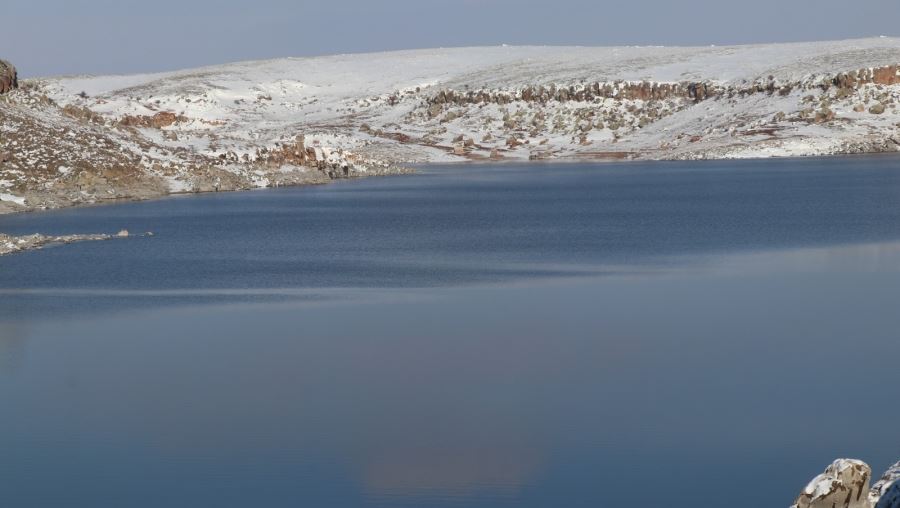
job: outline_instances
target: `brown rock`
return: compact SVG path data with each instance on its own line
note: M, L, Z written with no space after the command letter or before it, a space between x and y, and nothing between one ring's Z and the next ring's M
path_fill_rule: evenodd
M15 67L10 63L4 60L0 60L0 93L6 93L13 89L18 88L17 72Z
M869 466L861 461L849 459L839 459L827 468L824 473L814 478L803 490L797 498L792 508L833 508L839 506L845 508L869 508L867 494L871 477L871 470Z
M872 80L875 84L890 85L900 83L900 66L894 65L874 69Z
M159 129L170 126L178 122L188 121L186 117L169 112L160 112L153 115L125 115L119 122L121 125L133 127L146 127Z

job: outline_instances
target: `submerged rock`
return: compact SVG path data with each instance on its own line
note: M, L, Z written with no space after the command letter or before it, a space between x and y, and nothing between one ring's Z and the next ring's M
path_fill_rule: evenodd
M869 508L870 504L867 494L872 473L870 467L864 462L853 459L838 459L828 466L823 474L818 475L805 487L791 508Z
M875 508L900 508L900 462L897 462L887 470L881 478L873 486L869 494L869 498L871 505Z

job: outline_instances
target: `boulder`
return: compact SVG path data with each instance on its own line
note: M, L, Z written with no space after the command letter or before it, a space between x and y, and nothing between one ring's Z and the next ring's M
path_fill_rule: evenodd
M875 84L888 85L900 83L900 66L893 65L874 69L872 75L872 80Z
M900 508L900 462L897 462L887 470L884 474L873 486L869 494L869 498L871 505L875 508Z
M17 72L15 67L10 63L4 60L0 60L0 94L8 92L13 89L18 88Z
M871 468L864 462L852 459L838 459L828 466L824 472L813 479L803 490L797 498L791 508L870 508L869 500L867 495L871 474Z

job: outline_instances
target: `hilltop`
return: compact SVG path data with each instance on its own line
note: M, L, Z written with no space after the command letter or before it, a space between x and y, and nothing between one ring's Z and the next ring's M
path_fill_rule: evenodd
M898 151L900 144L900 38L872 38L846 41L714 47L494 47L439 49L245 62L166 73L123 76L80 76L23 80L21 88L1 98L0 210L49 207L114 198L142 198L174 192L209 191L321 182L336 178L399 172L410 163L483 160L688 159L814 155Z

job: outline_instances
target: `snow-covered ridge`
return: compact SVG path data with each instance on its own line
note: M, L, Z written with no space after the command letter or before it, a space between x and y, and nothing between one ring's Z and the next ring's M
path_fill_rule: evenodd
M688 158L826 154L895 149L897 89L894 78L900 59L900 38L872 38L846 41L714 47L515 47L454 48L245 62L168 73L133 76L57 78L43 82L49 96L62 104L76 104L110 118L149 117L166 111L185 120L167 128L168 136L217 157L227 152L252 155L259 142L302 133L341 148L396 162L445 161L487 158L631 157ZM833 95L851 80L853 94Z
M669 159L811 155L899 150L900 142L900 38L875 38L844 41L719 47L500 47L439 49L245 62L164 73L127 76L80 76L32 80L0 102L4 122L0 129L0 192L14 199L0 198L0 208L55 206L107 198L151 196L169 192L219 190L318 182L337 177L387 173L404 163L490 159L635 158Z

